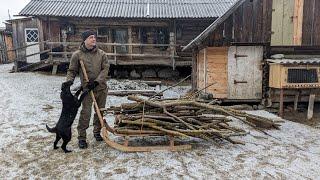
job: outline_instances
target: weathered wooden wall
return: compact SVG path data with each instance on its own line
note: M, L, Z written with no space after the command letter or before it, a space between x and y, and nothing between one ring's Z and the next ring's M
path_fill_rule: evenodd
M221 24L208 40L208 46L224 46L229 45L232 43L266 43L270 42L271 38L271 27L272 5L272 0L247 0L223 23Z
M320 46L320 1L318 0L304 0L304 8L303 13L304 11L303 22L302 41L302 45L306 46L310 45L315 46Z
M14 48L13 44L13 40L12 36L6 35L5 38L6 49L9 50L15 49ZM14 51L8 51L7 54L8 62L13 62L14 58L15 60L15 55Z
M28 19L14 20L13 19L12 24L13 42L13 46L16 48L23 47L25 44L25 28L38 28L38 21L37 19L27 18ZM26 54L26 52L23 48L22 50L18 50L16 53L17 57L24 57ZM21 62L24 59L20 59ZM40 38L39 41L42 41Z
M239 43L270 44L276 46L320 46L320 0L246 0L226 21L219 26L216 30L201 47L212 46L222 46L229 45L232 43Z
M5 43L5 38L4 33L0 32L0 64L4 63L7 58L6 51L7 49Z

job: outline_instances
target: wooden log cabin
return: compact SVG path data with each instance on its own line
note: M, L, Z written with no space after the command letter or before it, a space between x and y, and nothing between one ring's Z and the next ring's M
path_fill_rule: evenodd
M141 0L137 1L127 0L115 1L117 0L71 0L67 1L61 0L31 0L30 3L18 14L24 16L31 16L37 19L37 29L31 33L38 33L39 42L45 42L45 44L40 44L40 52L49 49L56 49L49 53L52 57L48 58L55 62L68 62L70 55L79 45L81 41L81 33L89 28L97 32L97 39L99 46L108 54L110 63L119 66L135 66L139 65L146 66L152 65L157 66L178 67L191 67L192 59L192 51L181 51L184 46L193 39L217 18L226 12L236 0L198 0L194 1L186 0ZM55 52L61 46L60 52Z
M266 59L273 57L274 54L283 54L283 58L289 59L294 58L302 59L310 57L314 58L320 56L320 18L318 9L320 8L320 1L314 0L239 0L225 13L217 19L185 47L183 50L193 50L193 66L192 87L199 90L204 89L202 92L212 94L214 98L218 98L227 101L258 101L269 99L275 101L279 101L279 96L270 96L269 75L269 66ZM287 97L286 100L291 101L293 97Z

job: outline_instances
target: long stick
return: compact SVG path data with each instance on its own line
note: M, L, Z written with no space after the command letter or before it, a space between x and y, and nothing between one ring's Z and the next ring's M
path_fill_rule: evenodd
M149 98L149 100L159 95L160 94L161 94L166 91L176 86L177 86L186 80L190 77L192 76L190 75L186 77L177 83L159 92L153 96Z
M96 99L94 95L93 91L90 91L91 98L92 98L96 113L99 119L101 126L102 127L106 127L108 131L112 132L113 134L114 130L114 129L109 126L108 123L105 122L101 114L100 109L96 101ZM84 78L85 81L88 82L89 82L89 80L86 70L85 66L82 59L80 59L80 63Z

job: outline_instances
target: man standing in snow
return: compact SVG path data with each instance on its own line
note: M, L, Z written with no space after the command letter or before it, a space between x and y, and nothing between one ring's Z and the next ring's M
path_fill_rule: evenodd
M96 46L96 34L92 31L84 31L82 35L83 42L78 50L73 53L67 73L67 81L73 81L78 73L80 75L81 83L82 87L93 91L95 95L98 106L101 108L105 107L107 94L107 86L106 82L109 69L109 65L107 61L107 57L104 51L100 49ZM87 148L86 135L86 131L89 126L91 116L92 106L93 102L91 96L86 96L82 103L82 109L80 115L79 122L77 127L79 144L79 148L83 149ZM101 125L97 115L95 112L93 123L94 128L93 131L94 136L97 141L101 141L103 140L100 134L101 129ZM80 59L84 62L88 76L90 82L86 83L84 80L84 78L79 61Z

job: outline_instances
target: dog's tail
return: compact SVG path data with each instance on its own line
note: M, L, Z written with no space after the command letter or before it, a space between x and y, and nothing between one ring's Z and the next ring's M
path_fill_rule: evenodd
M52 133L56 133L57 130L56 127L52 128L50 128L47 124L46 126L47 130Z

